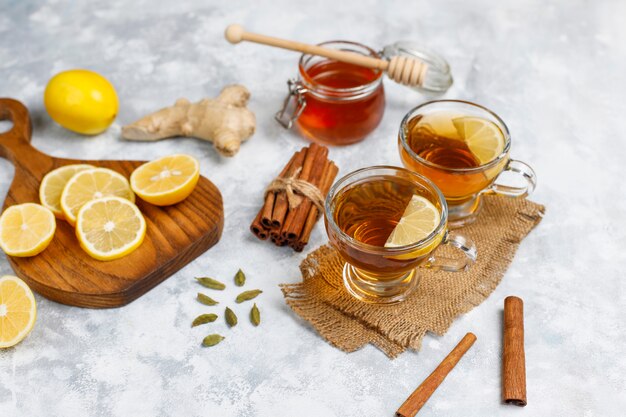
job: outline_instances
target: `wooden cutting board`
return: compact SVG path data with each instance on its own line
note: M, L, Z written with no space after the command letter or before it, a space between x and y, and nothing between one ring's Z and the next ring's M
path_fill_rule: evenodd
M224 220L222 198L218 188L205 178L200 176L197 187L187 199L174 206L160 207L149 204L137 198L137 204L144 215L147 223L147 233L143 244L131 254L118 260L104 262L93 259L80 248L72 227L64 220L57 220L56 234L50 246L39 255L28 258L7 257L17 275L38 293L52 300L69 305L94 308L105 308L122 306L141 296L217 243L221 235ZM25 106L16 100L0 98L0 120L10 119L14 124L10 131L0 134L0 156L10 160L15 168L15 174L3 207L28 202L39 202L38 191L43 176L51 170L67 164L86 163L115 170L129 178L131 172L144 162L138 161L83 161L51 157L35 149L30 143L32 127L28 111Z

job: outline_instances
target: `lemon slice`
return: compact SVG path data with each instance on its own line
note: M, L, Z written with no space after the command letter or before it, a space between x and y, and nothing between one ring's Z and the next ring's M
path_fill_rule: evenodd
M0 348L6 348L14 346L25 338L33 328L36 320L36 303L32 292L25 282L14 276L4 276L0 278Z
M66 219L70 224L75 225L78 212L83 205L92 200L110 196L115 196L127 199L132 202L135 202L135 197L126 178L115 171L104 168L95 168L77 172L67 183L61 195L60 204Z
M94 168L93 166L86 164L76 164L61 167L51 171L45 175L41 183L39 193L41 204L52 211L55 216L60 219L65 219L60 203L61 195L64 188L68 181L77 173L84 170Z
M194 189L199 179L199 164L197 160L190 156L182 154L177 154L160 158L142 165L135 170L130 177L130 181L132 189L140 198L152 204L162 206L175 204L183 200L189 196Z
M391 248L414 244L429 236L437 227L440 221L440 214L437 208L427 199L418 195L413 195L400 220L392 232L385 244L385 248ZM399 255L395 255L391 258L398 259L409 259L418 257L429 252L440 243L441 238L432 240L434 241L426 247L418 249L408 254Z
M127 199L112 196L90 201L84 204L78 213L76 224L76 234L82 248L92 257L99 260L113 260L127 255L139 247L143 241L146 231L146 223L144 217L136 206Z
M504 149L505 143L504 135L500 128L494 123L486 119L475 117L460 117L452 121L460 136L464 138L465 142L472 153L479 161L481 165L488 163L495 159L501 154Z
M56 227L55 217L51 211L42 205L31 203L27 203L8 207L0 217L0 246L5 253L10 256L21 257L28 257L37 255L45 249L49 245L53 238Z

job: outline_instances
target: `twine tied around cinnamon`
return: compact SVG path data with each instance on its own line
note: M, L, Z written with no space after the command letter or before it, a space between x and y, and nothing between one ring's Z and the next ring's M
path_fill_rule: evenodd
M295 209L303 200L305 198L309 199L318 209L321 214L323 211L324 201L324 197L319 188L307 181L303 180L297 178L303 167L299 167L290 177L277 177L269 184L265 191L265 196L272 192L276 192L285 191L287 198L290 210Z

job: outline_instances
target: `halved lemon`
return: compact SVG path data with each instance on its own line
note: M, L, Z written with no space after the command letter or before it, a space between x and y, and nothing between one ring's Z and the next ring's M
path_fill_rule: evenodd
M197 160L189 155L179 154L166 156L144 164L139 167L131 174L130 181L132 190L141 198L147 202L158 206L173 205L185 199L192 193L199 179L199 164Z
M61 195L68 181L78 172L93 168L93 166L86 164L75 164L61 167L53 170L44 176L40 186L39 193L41 204L51 210L56 217L60 219L65 219L60 203Z
M99 199L104 197L113 196L124 198L132 202L135 202L135 197L126 178L117 172L110 169L102 168L95 168L77 172L67 183L61 195L60 204L66 219L70 224L75 225L78 212L84 204L92 200Z
M146 221L136 205L124 198L111 196L89 201L84 204L78 213L76 224L76 234L82 248L92 257L99 260L113 260L127 255L139 247L143 241L146 231Z
M36 320L36 302L32 292L26 283L14 276L4 276L0 278L0 348L6 348L14 346L25 338L33 328Z
M422 240L427 237L436 229L440 222L440 214L437 208L427 199L419 195L413 195L404 212L400 220L385 243L385 247L390 248L398 247L413 244ZM408 254L398 255L394 255L393 258L402 259L409 259L418 257L429 252L440 243L443 234L434 240L427 246L416 250Z
M464 140L471 152L479 161L481 165L488 163L497 158L503 152L505 144L504 134L496 124L488 120L477 117L459 117L452 121L459 134Z
M56 222L53 213L47 208L41 205L33 203L27 203L8 207L0 217L0 246L5 253L10 256L21 257L27 257L34 256L45 250L52 240L56 229Z

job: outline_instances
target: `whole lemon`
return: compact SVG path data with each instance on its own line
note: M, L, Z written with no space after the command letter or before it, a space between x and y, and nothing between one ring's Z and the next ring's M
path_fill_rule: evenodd
M44 104L48 113L52 119L65 128L75 132L87 135L94 135L105 131L115 119L118 111L118 99L115 89L107 79L95 72L82 69L76 69L58 73L48 82L44 94Z

